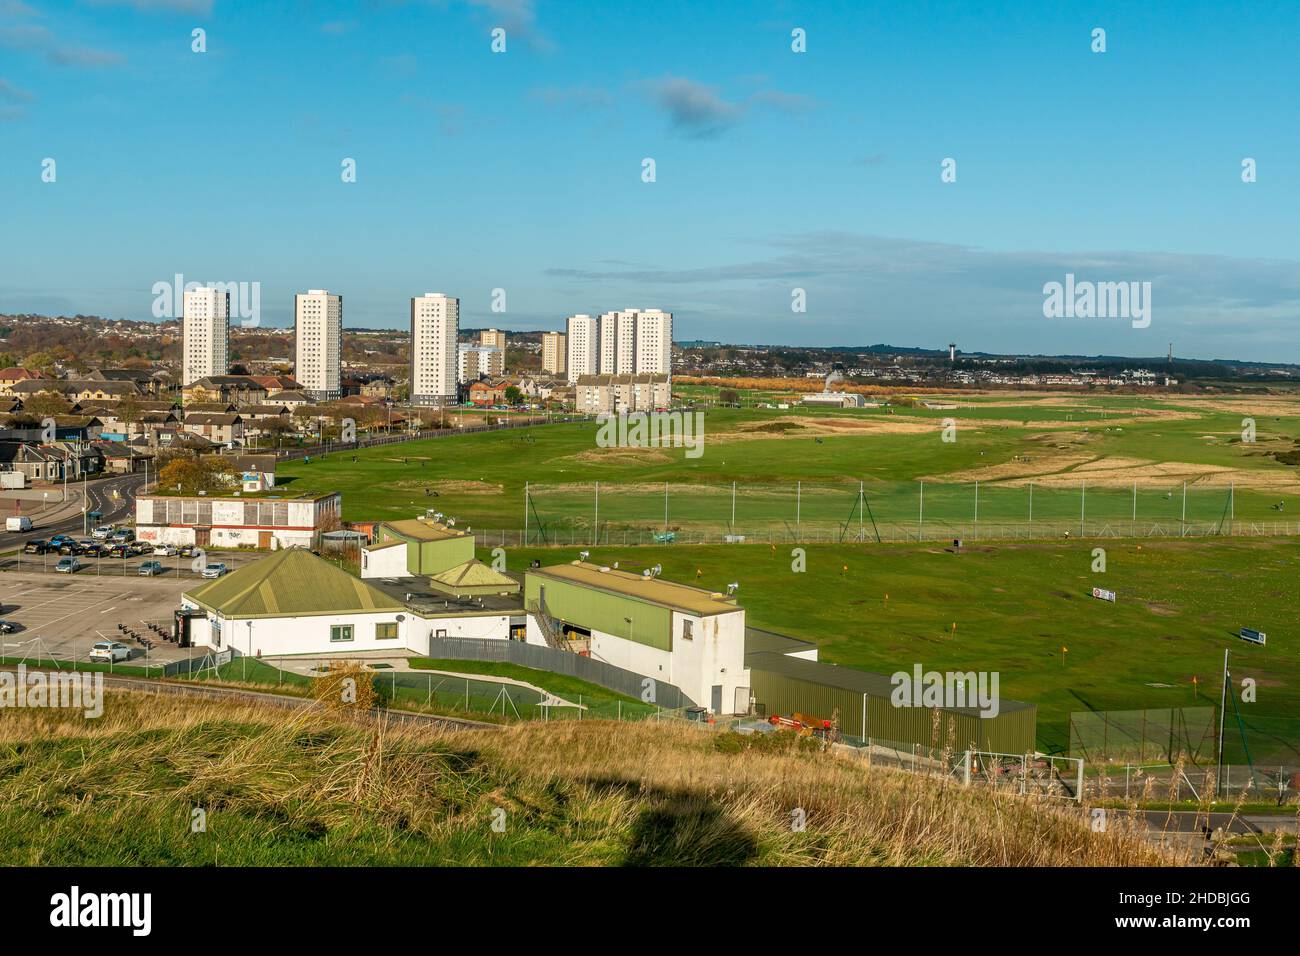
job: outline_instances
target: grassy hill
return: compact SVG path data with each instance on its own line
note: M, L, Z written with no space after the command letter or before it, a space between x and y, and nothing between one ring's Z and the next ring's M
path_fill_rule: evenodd
M897 771L871 768L786 738L754 749L749 738L728 738L691 728L599 722L532 724L485 732L385 728L314 709L292 714L245 704L170 700L110 691L103 718L91 721L52 710L13 710L0 727L0 833L10 865L1007 865L1160 865L1178 862L1121 829L1094 834L1077 808L1053 807ZM192 832L193 810L207 812L204 832ZM795 809L806 812L806 829L790 826Z

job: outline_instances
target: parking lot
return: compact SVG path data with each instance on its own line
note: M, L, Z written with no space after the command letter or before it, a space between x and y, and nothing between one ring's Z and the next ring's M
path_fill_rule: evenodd
M118 623L142 630L151 622L169 629L182 592L204 581L187 558L83 559L87 566L73 575L53 572L59 555L25 555L21 571L15 555L0 560L0 617L16 626L14 633L0 635L0 656L11 658L29 656L85 661L94 641L119 638ZM125 641L131 648L131 663L165 663L190 656L191 651L163 642L147 652L134 642ZM261 556L256 553L209 553L207 560L225 563L231 570ZM166 570L161 576L143 577L137 571L143 560L159 560Z

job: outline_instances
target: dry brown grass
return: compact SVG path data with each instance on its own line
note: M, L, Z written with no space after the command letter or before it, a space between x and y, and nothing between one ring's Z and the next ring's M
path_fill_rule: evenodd
M93 861L98 834L140 833L143 812L162 816L199 805L255 822L248 847L228 836L226 852L245 862L268 852L258 841L318 836L343 861L442 861L454 846L458 861L544 864L1150 866L1187 862L1117 825L1104 833L1091 832L1080 808L962 786L958 781L869 766L826 750L722 753L708 731L666 724L536 723L483 732L388 726L381 720L347 718L318 706L292 712L235 703L181 700L110 691L104 716L95 722L53 711L14 711L0 728L0 799L8 826L22 831L18 860ZM486 824L495 810L505 810L511 841L492 838ZM55 841L66 825L77 836L71 852ZM364 857L347 840L364 826ZM806 829L798 833L790 824L797 809L806 813ZM42 746L51 751L45 763L33 756Z

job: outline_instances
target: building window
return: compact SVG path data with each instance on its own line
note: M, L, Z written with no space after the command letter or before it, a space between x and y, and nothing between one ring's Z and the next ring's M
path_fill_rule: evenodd
M683 639L688 640L693 640L693 621L689 620L683 620Z
M330 642L351 642L353 639L353 625L333 625L330 629Z
M376 623L375 639L379 640L394 639L398 638L398 625L395 621L385 623Z

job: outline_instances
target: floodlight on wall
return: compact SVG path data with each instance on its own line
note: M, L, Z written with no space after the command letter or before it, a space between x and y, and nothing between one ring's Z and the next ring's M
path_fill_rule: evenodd
M727 595L733 595L739 588L739 583L734 582L727 585Z
M580 552L579 559L582 561L586 561L589 556L590 552L585 550Z

